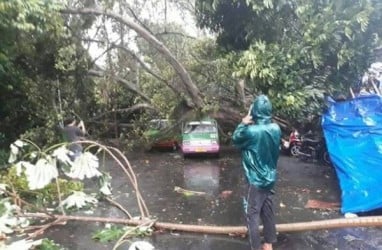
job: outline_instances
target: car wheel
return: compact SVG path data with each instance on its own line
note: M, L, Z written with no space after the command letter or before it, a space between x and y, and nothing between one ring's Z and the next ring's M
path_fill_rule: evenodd
M296 157L300 154L299 153L301 147L299 145L295 144L293 144L290 149L290 155L294 157Z

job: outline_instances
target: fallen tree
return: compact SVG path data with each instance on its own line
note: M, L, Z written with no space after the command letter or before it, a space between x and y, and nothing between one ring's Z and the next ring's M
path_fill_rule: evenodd
M159 40L147 30L131 18L126 16L122 16L109 10L96 8L83 8L79 9L67 8L61 10L61 13L65 14L88 15L105 16L113 19L125 25L133 30L149 43L160 53L165 57L168 63L172 66L179 77L182 81L183 86L187 96L189 96L193 103L192 104L197 108L201 108L204 103L202 96L202 94L196 85L195 85L187 71L184 67L175 57L167 47ZM181 92L177 94L182 94Z

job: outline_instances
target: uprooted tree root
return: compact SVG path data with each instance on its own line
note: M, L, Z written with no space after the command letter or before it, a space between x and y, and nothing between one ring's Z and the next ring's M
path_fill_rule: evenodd
M333 219L316 221L279 224L275 225L278 232L290 232L309 231L331 229L357 227L373 227L382 226L382 216L367 216L369 217L346 218ZM223 226L203 225L181 224L153 221L152 227L157 230L186 232L191 233L213 234L230 235L242 235L247 233L246 227L242 226ZM62 222L63 221L72 221L95 222L121 224L133 226L138 226L147 223L149 219L136 220L132 219L114 218L82 216L56 215L49 215L41 213L27 213L21 216L30 218L51 219Z

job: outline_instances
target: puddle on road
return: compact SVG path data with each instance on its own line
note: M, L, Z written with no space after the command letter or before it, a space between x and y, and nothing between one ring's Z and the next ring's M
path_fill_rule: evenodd
M163 222L203 225L245 225L245 221L241 201L241 189L240 185L242 175L239 154L226 154L218 159L202 158L183 159L178 153L151 153L137 156L130 162L136 172L141 192L144 198L152 216ZM338 193L336 180L333 176L323 177L323 170L316 166L304 164L294 159L287 157L281 157L279 164L279 181L275 198L277 218L278 223L309 221L342 217L338 211L321 211L305 209L304 206L307 200L313 198L328 198L332 200L338 199ZM382 249L382 230L366 228L362 229L348 229L326 230L288 234L280 234L278 242L273 249L294 250L324 249L353 250L357 249L377 250ZM153 243L157 250L249 250L247 239L236 237L193 234L171 233L155 233L152 237L145 239ZM105 227L100 223L69 222L65 227L56 227L48 232L48 236L69 249L89 249L94 250L111 249L113 244L102 244L91 239L91 235L95 230ZM128 185L123 172L115 164L111 163L107 167L113 177L112 186L114 194L114 199L127 208L134 215L138 215L134 192ZM125 217L119 210L107 204L100 204L93 216L118 217ZM175 187L193 191L206 193L202 195L185 195L174 190ZM117 249L128 249L128 244L126 244Z
M186 189L190 190L203 192L210 196L218 196L220 187L219 183L220 179L220 170L219 166L217 162L205 161L185 161L183 169L184 175L184 184Z

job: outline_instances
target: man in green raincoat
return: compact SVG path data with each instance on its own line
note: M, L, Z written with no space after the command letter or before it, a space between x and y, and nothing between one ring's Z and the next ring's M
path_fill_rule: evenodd
M267 96L260 94L254 101L248 114L237 127L233 134L233 144L241 150L242 162L248 186L246 193L245 204L245 208L249 240L251 246L251 250L272 250L272 243L277 242L273 203L272 199L273 189L276 179L276 169L279 156L281 133L280 127L276 123L272 123L271 117L272 115L272 105ZM261 219L263 226L264 243L261 249L261 241L259 229L260 219Z

